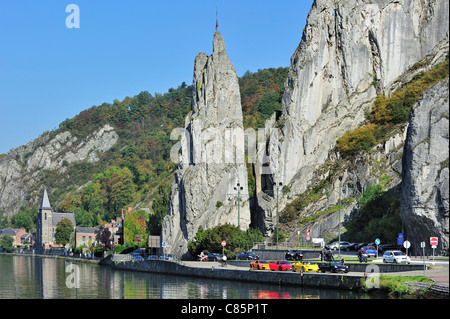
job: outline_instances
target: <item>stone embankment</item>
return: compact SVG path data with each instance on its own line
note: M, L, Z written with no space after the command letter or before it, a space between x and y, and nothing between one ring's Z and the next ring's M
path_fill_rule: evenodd
M100 265L108 265L115 269L139 271L157 273L214 279L267 283L285 285L292 285L308 287L315 287L350 290L357 290L361 288L361 275L349 274L345 275L333 274L327 274L283 272L255 271L246 268L230 265L224 268L217 263L196 263L200 265L194 266L190 263L160 260L152 260L124 262L122 261L112 261L112 257L107 257L100 262Z

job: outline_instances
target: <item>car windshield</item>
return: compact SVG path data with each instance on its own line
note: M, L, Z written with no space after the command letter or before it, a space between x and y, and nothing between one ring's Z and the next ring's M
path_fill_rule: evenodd
M265 263L265 264L269 262L265 261L259 261L259 263ZM257 262L258 262L258 261L257 260Z
M398 251L393 253L395 254L393 255L398 256L402 256L406 255L402 252Z
M280 264L290 264L290 262L286 261L281 261Z
M370 250L375 250L375 247L371 246L367 246L367 249Z
M303 264L307 265L311 265L314 263L310 262L305 262Z

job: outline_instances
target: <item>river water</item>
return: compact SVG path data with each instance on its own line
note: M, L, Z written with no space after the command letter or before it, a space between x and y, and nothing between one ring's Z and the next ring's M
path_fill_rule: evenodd
M67 261L62 259L45 258L26 256L0 255L0 299L295 299L365 299L375 297L360 293L334 290L294 287L255 283L247 283L232 281L212 280L199 278L115 270L108 267L94 264Z

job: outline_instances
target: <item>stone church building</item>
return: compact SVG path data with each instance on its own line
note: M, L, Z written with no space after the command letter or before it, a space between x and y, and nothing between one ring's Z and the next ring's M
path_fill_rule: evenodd
M57 225L63 218L67 218L71 221L73 225L75 231L76 224L74 214L68 213L53 212L48 198L47 190L45 188L44 191L40 207L37 218L36 233L36 241L35 248L39 250L49 248L55 244L55 234Z

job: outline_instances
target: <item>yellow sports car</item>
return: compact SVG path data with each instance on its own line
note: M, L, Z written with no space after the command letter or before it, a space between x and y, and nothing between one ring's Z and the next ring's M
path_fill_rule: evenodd
M295 271L312 272L318 272L319 270L318 264L310 262L297 262L299 263L294 263L292 268L295 273Z
M269 262L268 262L264 260L255 260L257 261L253 261L250 263L250 267L253 269L261 270L265 269L269 270Z

